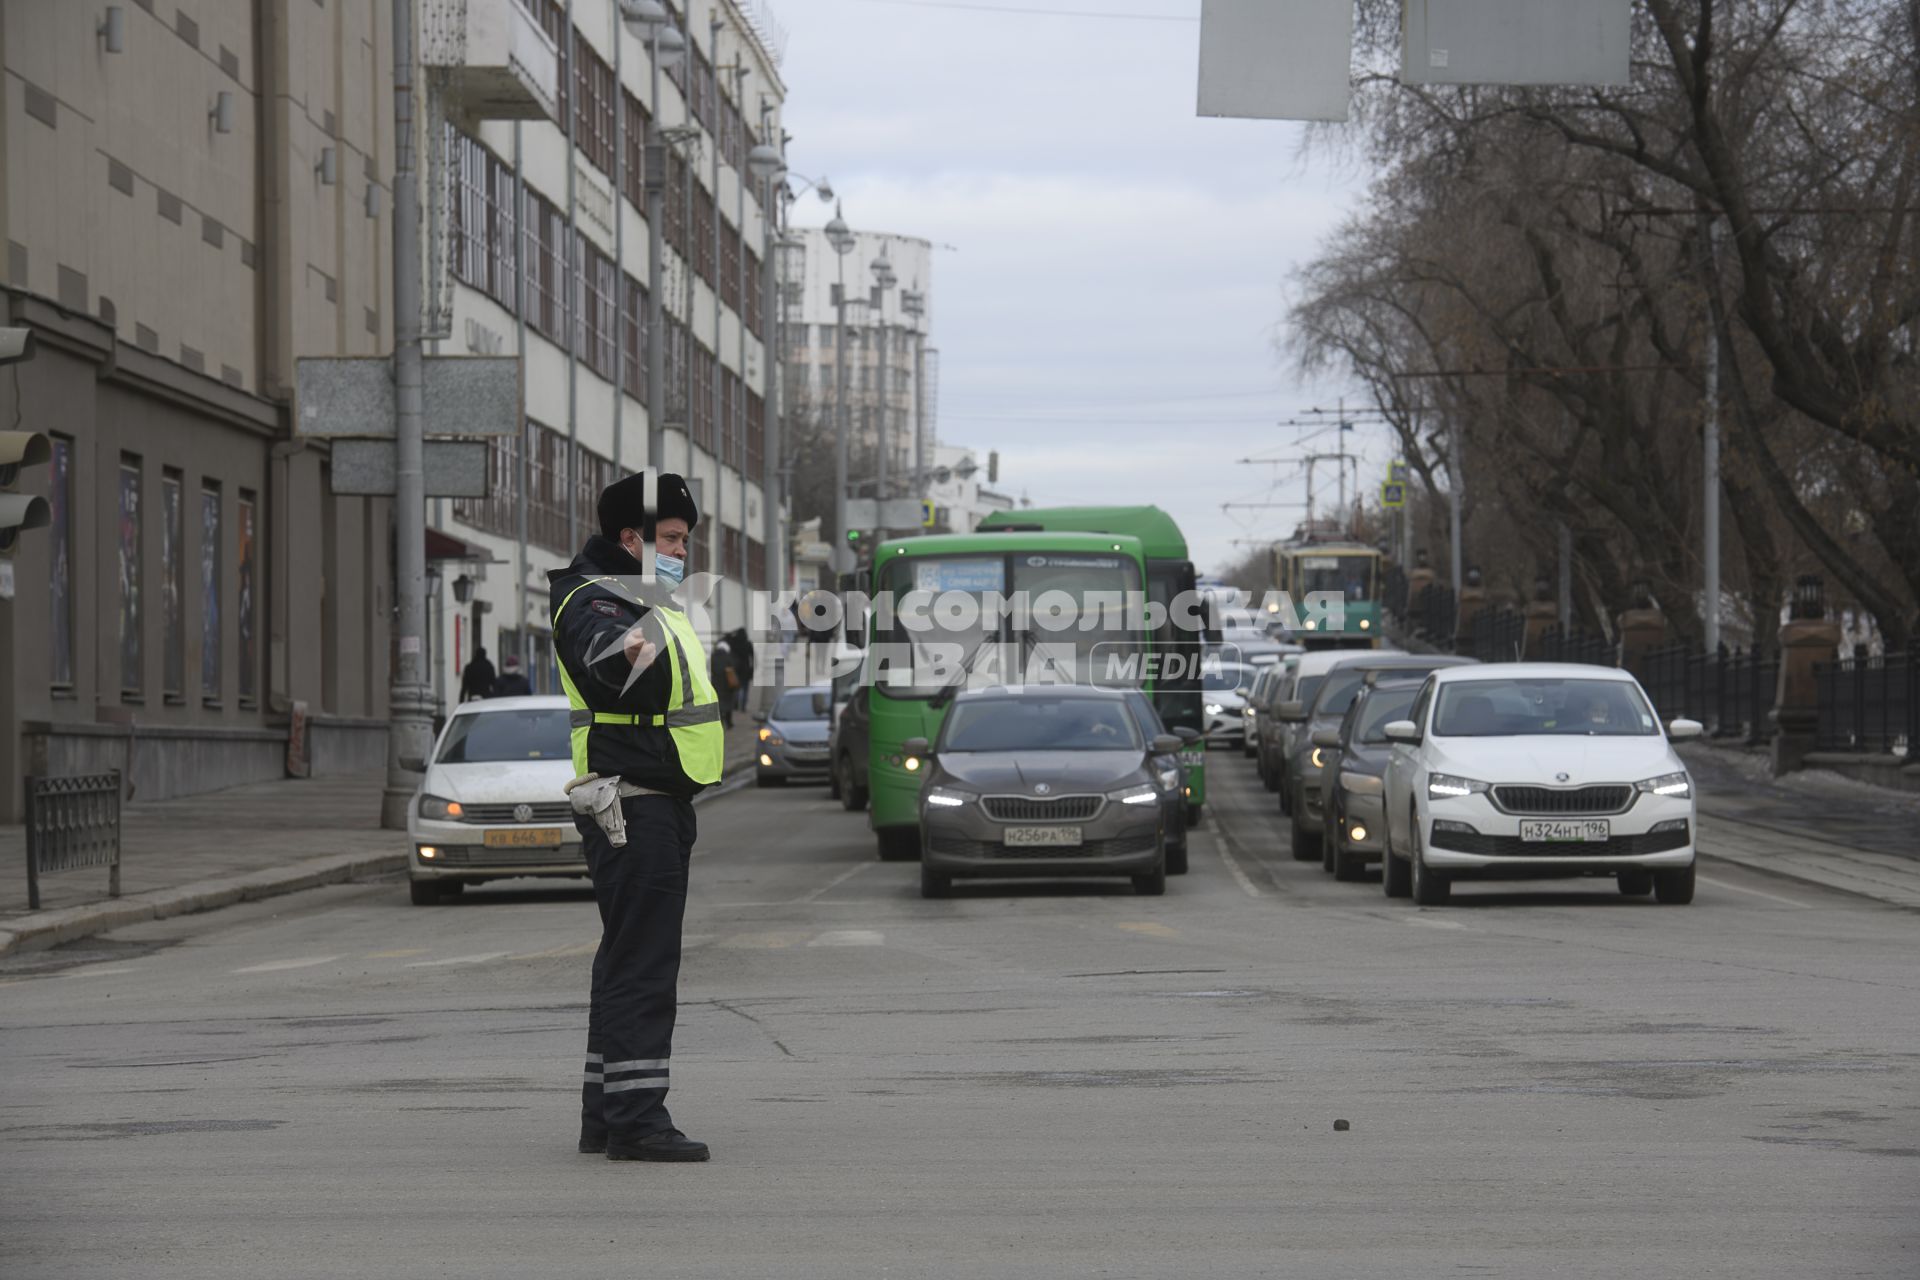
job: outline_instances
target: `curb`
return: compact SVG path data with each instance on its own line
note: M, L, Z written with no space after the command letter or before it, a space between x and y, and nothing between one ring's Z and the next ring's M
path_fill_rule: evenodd
M390 853L334 855L235 876L201 881L113 900L45 911L0 929L0 957L46 949L136 923L198 913L341 882L403 870L408 862L405 850ZM697 800L726 796L746 785L753 758L751 752L723 763L723 782Z

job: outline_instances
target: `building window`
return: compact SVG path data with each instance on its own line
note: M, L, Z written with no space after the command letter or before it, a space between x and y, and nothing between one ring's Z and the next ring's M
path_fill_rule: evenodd
M167 469L162 476L162 578L161 585L164 628L163 635L163 696L169 703L183 701L185 686L184 538L183 478L179 470Z
M771 589L767 579L768 574L765 543L757 539L749 538L747 545L747 586L751 589L764 590Z
M452 517L470 526L498 536L517 537L522 440L514 436L495 436L488 440L488 491L485 497L455 499Z
M138 701L143 687L141 568L142 541L141 459L134 455L122 454L118 479L118 548L120 679L123 696Z
M719 292L723 303L739 314L742 310L740 273L742 244L739 232L732 226L723 222L719 230L720 262Z
M584 330L580 353L590 368L605 379L612 380L615 375L616 346L618 339L618 319L616 311L619 277L612 261L590 244L586 244L580 308Z
M237 512L237 612L239 671L239 702L244 707L254 705L257 700L258 661L255 620L256 549L256 497L247 490L240 490Z
M766 421L764 398L749 390L745 395L746 405L746 470L749 476L759 477L764 469Z
M621 338L625 351L622 383L627 392L644 403L647 397L649 322L648 299L645 288L631 276L623 276L622 281L622 311Z
M623 179L625 197L645 219L646 215L645 182L645 148L650 126L650 117L644 105L632 95L621 90L625 117L624 136L625 155Z
M699 276L711 286L715 285L716 255L716 208L713 196L694 178L692 182L694 225L692 229L694 248L695 267Z
M719 381L719 458L724 466L735 463L734 451L736 446L735 395L735 384L737 380L731 372L723 369Z
M528 322L535 330L556 343L564 342L566 310L564 293L566 273L566 244L569 239L564 214L529 188L526 193L524 242L528 271Z
M762 290L760 282L762 268L760 256L751 249L743 245L742 251L745 259L744 300L744 322L749 332L757 338L762 336Z
M614 172L616 91L613 71L575 31L572 62L575 142L588 161L610 176Z
M51 438L51 472L49 480L50 618L50 683L55 693L72 693L74 664L72 536L73 525L72 492L73 440L55 434Z
M202 697L207 703L218 704L223 693L222 646L223 585L222 578L222 519L221 490L216 482L208 481L203 484L201 499L200 563L201 575L201 632Z

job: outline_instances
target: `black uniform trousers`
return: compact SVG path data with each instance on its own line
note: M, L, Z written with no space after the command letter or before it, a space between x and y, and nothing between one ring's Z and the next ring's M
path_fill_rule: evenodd
M622 798L627 844L616 849L592 817L576 815L604 929L593 963L586 1061L582 1097L582 1137L610 1133L623 1143L674 1127L666 1106L690 855L696 836L695 813L689 800L652 794Z

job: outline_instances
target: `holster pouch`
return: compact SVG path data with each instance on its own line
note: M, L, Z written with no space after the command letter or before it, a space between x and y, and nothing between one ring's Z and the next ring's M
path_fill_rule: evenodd
M575 814L590 815L608 836L609 842L614 848L622 848L626 843L626 824L619 800L624 797L656 793L616 777L605 777L592 773L575 778L566 785L565 790Z

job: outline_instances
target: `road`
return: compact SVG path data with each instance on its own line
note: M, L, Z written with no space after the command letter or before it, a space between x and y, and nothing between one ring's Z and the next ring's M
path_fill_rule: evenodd
M1157 900L1097 886L964 887L955 901L922 902L914 866L877 863L863 822L813 790L738 792L702 806L673 1098L676 1118L716 1152L708 1166L615 1165L572 1153L594 907L579 891L490 887L447 907L414 909L399 882L348 885L154 925L0 967L0 1268L8 1277L135 1275L144 1277L654 1275L677 1277L1662 1276L1920 1276L1920 977L1912 912L1714 865L1691 908L1620 899L1609 884L1458 891L1457 905L1423 912L1284 857L1270 799L1238 756L1216 756L1214 819L1194 837L1193 871Z

